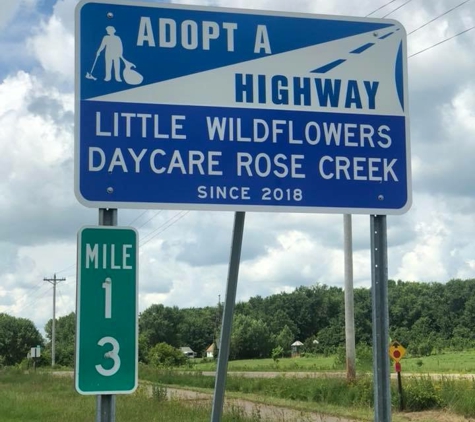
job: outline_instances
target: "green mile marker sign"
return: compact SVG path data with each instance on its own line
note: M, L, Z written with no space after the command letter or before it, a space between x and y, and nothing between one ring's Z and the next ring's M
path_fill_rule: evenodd
M138 308L137 304L138 286L138 260L137 233L135 229L127 227L88 226L80 228L78 234L77 306L76 311L76 353L75 388L81 394L131 394L137 387L138 375Z

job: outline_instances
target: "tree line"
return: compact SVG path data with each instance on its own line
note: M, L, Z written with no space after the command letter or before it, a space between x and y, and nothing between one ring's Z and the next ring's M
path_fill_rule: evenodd
M241 359L270 357L273 349L280 347L286 353L290 353L290 344L296 340L303 341L305 353L336 353L345 343L344 300L343 288L316 285L309 287L300 287L289 293L280 293L265 297L257 296L236 304L231 342L230 359ZM388 281L390 337L401 342L412 355L426 355L449 348L459 350L475 347L475 335L472 328L475 324L475 279L464 280L454 279L444 284L400 281ZM188 345L201 357L212 343L218 343L222 312L222 305L199 308L181 308L154 304L142 312L139 317L139 359L145 363L157 361L157 349L164 350L163 342L176 348ZM0 364L11 365L22 361L32 346L44 345L43 359L47 361L50 354L51 332L51 320L45 325L46 342L31 321L0 313ZM355 330L356 344L371 345L372 331L371 291L367 288L356 288L354 292ZM71 313L56 320L56 362L61 365L73 366L74 346L75 314Z

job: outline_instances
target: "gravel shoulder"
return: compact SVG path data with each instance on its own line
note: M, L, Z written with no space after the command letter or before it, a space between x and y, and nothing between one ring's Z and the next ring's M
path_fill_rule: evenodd
M225 399L225 408L230 411L234 409L250 417L258 415L261 421L286 422L357 422L357 419L353 419L328 415L315 411L301 411L284 407L256 402L250 400L230 398ZM427 411L423 412L393 413L393 421L398 422L475 422L475 419L453 414L443 411ZM210 406L213 398L212 393L207 393L172 387L167 387L167 397L171 400L179 400L191 405L203 405ZM303 372L235 372L228 372L229 376L272 378L280 376L300 378L333 377L343 377L346 373L336 372L329 373ZM475 374L429 374L432 378L443 378L475 379ZM73 371L55 371L52 375L73 377ZM152 396L153 388L151 382L143 382L142 385L146 386L149 395ZM404 374L408 377L430 376L428 374ZM203 372L203 375L214 376L214 372Z
M338 372L337 371L331 372L305 372L279 371L275 372L257 371L229 371L227 376L232 376L248 378L275 378L279 377L298 378L342 378L346 377L346 372L342 371ZM475 379L475 374L441 374L433 373L429 374L417 373L402 373L402 377L413 378L420 378L429 377L435 380L446 379L466 379L470 380ZM215 371L202 371L202 376L215 376ZM396 379L398 374L392 372L391 378Z
M243 399L225 398L225 409L230 410L238 408L238 410L249 417L259 415L261 421L300 422L357 422L357 420L331 416L316 412L312 412L300 411L283 407L259 403ZM178 400L190 403L203 402L211 404L213 395L194 391L171 388L167 388L167 395L170 400ZM152 386L149 387L151 392Z

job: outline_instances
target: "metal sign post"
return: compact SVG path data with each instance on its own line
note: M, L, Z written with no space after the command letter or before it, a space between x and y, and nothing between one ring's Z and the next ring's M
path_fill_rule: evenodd
M389 361L389 322L388 299L388 272L387 249L387 235L386 216L382 215L371 215L370 219L371 241L372 287L372 311L373 333L373 367L374 389L374 400L375 422L391 422L390 366Z
M116 396L109 394L102 394L96 396L96 422L115 422L116 411ZM118 218L118 209L99 209L99 216L98 220L99 226L117 226Z
M397 374L398 387L399 401L399 410L402 411L404 410L403 391L402 387L401 370L401 365L400 360L405 356L406 350L398 341L395 340L391 342L389 349L389 356L395 363L395 370Z
M261 11L115 0L81 0L76 7L75 60L75 195L83 205L94 208L144 208L237 211L228 281L228 286L212 419L217 422L221 416L240 253L244 215L246 211L359 214L402 214L411 207L411 185L406 34L402 25L395 20ZM373 247L373 300L376 407L378 422L386 421L389 390L383 382L389 370L382 360L387 359L387 295L386 248ZM374 217L378 235L372 234L373 243L381 242L381 220L386 217Z
M97 394L97 403L96 422L115 422L115 394L128 394L134 392L138 383L138 325L137 286L138 260L137 233L135 229L128 227L104 227L117 225L117 209L99 209L99 226L85 226L78 232L78 266L75 387L79 393L88 395Z
M220 422L222 417L228 363L231 337L232 325L236 295L242 244L245 216L245 212L236 212L235 217L228 275L227 288L222 325L221 331L217 370L216 375L211 418L211 422Z
M35 372L36 372L36 368L37 358L39 358L41 355L41 350L39 345L34 348L31 348L31 349L28 355L29 358L32 358L33 362L33 367Z

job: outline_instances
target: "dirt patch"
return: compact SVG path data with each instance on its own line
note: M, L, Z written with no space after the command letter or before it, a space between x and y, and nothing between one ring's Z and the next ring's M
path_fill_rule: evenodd
M311 412L299 411L282 407L258 403L247 400L225 398L225 406L228 411L245 414L250 417L255 416L260 416L262 421L283 422L357 422L357 420L339 417L324 415L317 412ZM453 414L443 411L425 411L423 412L411 412L403 413L393 412L393 418L399 421L420 422L475 422L475 419ZM170 399L180 400L191 405L205 404L210 407L212 400L211 394L167 387L167 397ZM291 373L268 373L262 372L257 376L266 377L286 376L303 377L334 376L339 373L326 374L318 373L299 373L295 372ZM52 375L73 377L73 371L55 371ZM256 372L246 372L242 373L235 373L232 375L248 377L256 376ZM466 375L455 375L454 378L474 378L473 374ZM146 383L150 397L152 394L152 385ZM439 375L444 378L447 375Z
M423 411L425 412L420 412L402 413L401 416L404 416L408 421L415 422L474 422L475 419L471 418L466 418L462 416L458 415L451 414L443 411Z
M300 411L272 405L263 404L241 399L233 399L225 398L225 410L229 412L238 413L250 417L257 416L261 421L298 422L355 422L357 420L325 415L317 412ZM171 388L167 388L167 394L168 398L182 401L189 404L198 403L202 404L204 402L211 404L212 399L212 395L188 390L177 389ZM150 394L152 390L152 386L150 386Z
M259 416L261 421L298 422L357 422L357 420L347 418L325 415L318 412L300 411L272 405L257 403L247 400L225 398L225 408L227 411L234 412L246 415L250 417L255 416ZM444 411L424 411L422 412L411 412L403 413L393 412L392 417L397 421L420 422L475 422L474 418L466 418L460 415L451 414ZM181 389L167 388L167 394L169 399L174 399L184 401L191 405L196 404L205 404L210 406L212 401L212 395L210 394Z

